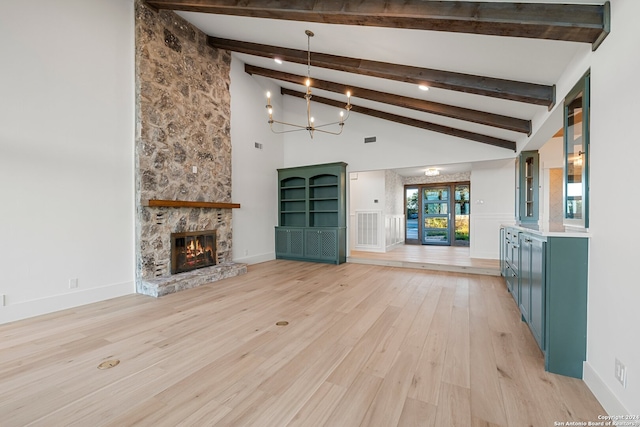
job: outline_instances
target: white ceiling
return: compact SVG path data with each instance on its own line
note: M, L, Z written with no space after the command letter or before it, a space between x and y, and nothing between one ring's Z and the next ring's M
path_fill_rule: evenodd
M416 30L313 23L188 12L176 12L208 35L215 37L303 50L307 50L306 28L316 33L311 40L311 51L335 55L513 80L550 85L556 84L568 64L577 53L592 48L588 44L569 42ZM547 107L434 88L424 93L412 84L312 67L311 76L316 78L359 87L530 120ZM526 135L506 130L354 98L352 104L517 142L525 139ZM306 76L307 65L289 63L277 64L271 59L243 54L232 54L246 64ZM343 97L338 94L314 89L316 95L341 101ZM545 3L559 3L602 4L598 1L560 0L549 0ZM302 91L302 86L278 81L281 87Z

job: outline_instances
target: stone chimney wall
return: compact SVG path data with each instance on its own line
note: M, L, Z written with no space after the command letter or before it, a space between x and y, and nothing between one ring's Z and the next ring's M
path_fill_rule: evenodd
M136 157L136 249L137 281L170 276L170 233L216 229L217 233L217 262L221 264L232 261L232 250L231 209L177 208L144 207L144 202L151 199L217 202L231 203L230 77L231 52L214 49L206 44L206 35L171 11L155 11L138 0L136 4Z

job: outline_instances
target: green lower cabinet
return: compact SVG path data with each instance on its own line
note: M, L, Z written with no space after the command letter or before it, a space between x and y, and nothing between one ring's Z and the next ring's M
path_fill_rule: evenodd
M545 309L544 330L544 336L545 366L548 371L577 378L582 378L583 370L583 363L586 359L588 257L588 238L566 238L548 237L546 246L544 275L546 284L544 298Z
M276 258L339 264L346 262L346 229L343 227L335 228L301 227L303 228L276 227Z
M544 350L544 324L545 268L544 258L546 246L546 240L532 238L531 247L531 258L530 299L531 305L530 312L529 325L533 335L540 347Z
M506 250L505 270L504 274L507 286L520 310L523 319L528 325L536 342L545 355L545 369L549 372L582 379L583 371L583 363L586 359L588 258L589 239L584 237L571 237L545 236L528 232L524 229L519 229L517 245L512 242L504 248L512 248L512 253ZM509 256L516 265L512 267L508 260Z
M544 256L546 240L526 234L520 234L520 261L521 265L520 272L520 310L524 321L526 321L539 347L544 351L543 329L544 315L544 301L545 279L544 273L545 267Z
M531 300L531 244L532 240L530 236L525 234L520 234L519 239L519 263L520 267L519 270L520 290L519 307L522 317L522 319L528 323L530 322Z
M300 259L304 257L304 228L276 227L275 235L276 251L276 258L291 259Z
M517 273L510 264L507 264L506 270L506 274L505 278L507 285L509 291L517 304L519 304L519 279Z
M519 232L513 228L504 228L501 235L502 237L501 248L503 260L501 260L503 264L503 275L506 281L508 289L514 299L519 306L520 302L520 290L518 274L519 258L519 244L518 240Z

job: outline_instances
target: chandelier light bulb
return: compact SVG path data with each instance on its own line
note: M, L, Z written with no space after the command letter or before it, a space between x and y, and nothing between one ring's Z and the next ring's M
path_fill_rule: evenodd
M266 93L267 98L270 98L271 97L271 93L269 92Z
M271 108L268 109L268 114L271 115L273 114L273 109Z

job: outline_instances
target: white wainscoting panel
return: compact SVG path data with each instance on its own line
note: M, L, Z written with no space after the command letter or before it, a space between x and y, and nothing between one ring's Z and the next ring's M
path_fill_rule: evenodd
M397 245L404 243L405 233L405 215L385 215L385 227L386 249L387 251Z

